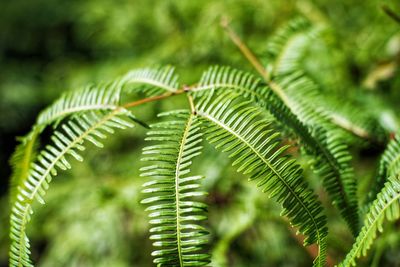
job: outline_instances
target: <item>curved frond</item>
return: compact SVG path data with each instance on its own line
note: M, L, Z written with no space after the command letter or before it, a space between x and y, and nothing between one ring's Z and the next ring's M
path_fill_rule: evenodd
M374 200L375 200L377 195L384 186L387 180L387 177L391 177L400 173L400 137L397 133L394 138L390 141L382 155L379 162L378 173L377 177L373 180L373 184L371 187L371 191L368 196L367 205L368 205Z
M319 255L314 262L314 266L324 266L326 258L326 237L327 233L326 222L326 217L321 213L323 208L305 181L300 166L287 153L288 146L280 146L279 134L268 127L269 122L258 117L260 113L256 107L249 107L247 102L235 103L238 94L227 93L219 95L216 99L211 101L204 96L196 105L196 113L201 117L205 124L209 142L214 144L216 148L229 153L230 157L235 158L233 165L238 167L238 171L248 175L251 180L258 180L257 186L262 188L263 192L268 192L270 196L275 198L283 206L282 215L288 217L292 225L299 228L299 232L305 235L305 246L316 242L319 247Z
M107 110L112 110L118 108L120 100L121 90L124 82L118 80L111 83L94 86L88 86L80 90L76 90L64 93L60 98L47 108L41 112L37 120L37 124L42 125L48 125L52 123L57 123L67 116L75 113L84 111Z
M372 204L369 211L365 217L364 224L351 250L347 255L343 262L338 266L347 267L356 265L355 260L360 257L366 255L373 242L377 236L377 232L383 232L383 228L382 225L385 219L391 221L399 219L400 215L400 185L399 176L397 175L389 178L383 189L378 195L376 200Z
M112 134L116 128L124 129L128 127L133 127L133 124L123 118L127 118L127 111L123 109L118 109L104 114L93 112L77 116L73 119L61 125L59 130L56 130L51 138L53 143L52 145L48 145L38 154L37 161L32 164L29 170L29 175L24 180L18 190L18 194L11 211L10 222L11 227L10 234L11 239L10 258L10 266L33 266L29 256L30 252L29 240L26 234L26 228L33 212L32 205L35 199L40 203L44 205L44 196L49 187L50 182L57 174L59 170L66 170L72 167L69 162L71 157L79 161L84 160L79 152L85 150L84 142L88 141L98 147L103 146L100 140L106 138L107 134Z
M289 96L289 104L291 109L298 118L310 131L317 147L314 147L316 154L316 158L314 166L316 171L323 179L323 183L333 202L340 212L352 231L353 235L357 235L359 230L358 203L356 194L357 190L357 184L354 175L354 171L351 162L352 158L341 132L336 126L332 124L329 117L325 111L310 104L305 99L317 101L313 97L318 92L314 83L300 72L299 72L279 78L276 83L283 88Z
M198 223L206 218L207 206L196 199L206 194L200 190L200 180L202 176L189 176L192 159L201 153L202 135L198 119L187 111L167 113L175 117L173 121L162 122L152 125L152 129L145 140L160 142L160 143L144 148L142 160L151 164L142 168L141 176L150 177L151 181L145 183L143 193L150 195L141 202L150 206L146 210L150 212L151 235L149 239L154 240L155 251L151 254L155 257L154 262L159 266L204 266L210 262L210 256L204 252L208 234L207 230Z
M266 85L259 79L250 74L246 73L226 67L220 67L216 66L211 68L203 74L202 78L198 86L193 88L196 97L201 97L206 94L211 95L215 92L217 95L229 90L238 93L243 97L254 102L259 106L265 109L275 117L277 122L290 132L296 135L304 146L307 154L314 156L316 160L314 166L315 171L322 177L323 185L331 198L333 202L347 222L354 235L358 233L358 211L356 195L356 185L351 164L351 157L345 144L334 128L329 127L329 131L326 129L329 123L324 115L318 114L306 104L296 102L289 107ZM308 94L315 92L311 84L301 80L293 79L285 80L284 86L305 86L301 89ZM321 125L326 127L322 128Z
M36 157L38 144L38 134L42 131L38 127L34 127L30 133L20 139L20 143L16 148L10 160L10 164L12 168L12 174L10 180L10 204L14 203L18 192L18 188L23 184L24 179L28 176L31 164L35 157Z
M173 92L179 90L178 76L174 73L174 68L170 66L158 68L146 68L134 70L125 75L124 80L127 84L140 84L140 87L134 87L133 89L134 91L140 88L140 91L145 93L149 96L159 95L166 92Z

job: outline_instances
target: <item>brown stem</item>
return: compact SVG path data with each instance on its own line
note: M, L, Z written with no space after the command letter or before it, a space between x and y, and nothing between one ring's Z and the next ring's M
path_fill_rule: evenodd
M251 51L242 41L238 35L233 31L229 25L229 20L225 17L224 16L221 20L221 25L226 31L231 39L235 44L241 51L243 54L253 66L261 75L266 81L270 81L270 77L268 73L262 65L258 60L257 58Z
M186 88L184 89L178 90L173 92L169 92L164 94L152 97L146 98L136 101L127 103L122 106L124 108L128 108L133 107L146 103L154 101L159 100L170 97L174 95L178 95L187 92Z

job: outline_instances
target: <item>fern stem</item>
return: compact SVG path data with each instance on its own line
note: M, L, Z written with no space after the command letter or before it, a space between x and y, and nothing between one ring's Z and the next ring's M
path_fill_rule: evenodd
M154 101L159 100L170 97L174 95L178 95L187 92L187 90L183 89L175 91L171 92L170 92L160 95L152 97L146 98L136 101L127 103L122 106L124 108L128 108L133 107L146 103Z
M175 177L175 198L176 196L175 205L177 217L176 218L177 222L176 222L177 244L178 254L180 265L180 266L184 266L183 256L182 254L181 235L180 208L180 171L183 155L185 149L186 141L192 124L193 118L193 117L192 113L189 117L185 127L177 159Z
M270 80L270 76L269 74L262 65L257 58L252 52L243 42L240 38L232 29L229 25L228 19L224 16L221 21L221 25L226 31L231 39L240 50L243 54L253 66L262 76L268 83Z

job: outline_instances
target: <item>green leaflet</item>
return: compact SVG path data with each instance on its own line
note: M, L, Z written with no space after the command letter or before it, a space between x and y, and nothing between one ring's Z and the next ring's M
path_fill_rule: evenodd
M198 223L206 218L207 206L197 199L205 195L205 192L201 191L199 181L203 176L193 176L189 174L192 163L192 159L201 153L202 135L198 119L187 111L177 111L166 114L174 116L174 120L158 123L151 126L152 129L145 140L157 142L143 149L143 160L149 164L141 169L141 176L149 177L150 181L145 183L143 192L147 195L141 202L148 205L151 233L150 239L154 241L155 251L151 254L155 257L154 262L159 266L204 266L210 262L210 256L204 252L207 242L208 231Z
M263 192L268 192L270 197L276 198L277 202L283 206L282 215L288 217L292 225L299 228L299 232L306 236L304 243L306 245L317 243L319 247L319 255L314 261L314 266L324 266L326 258L326 238L327 234L326 217L320 213L323 208L317 198L309 188L302 175L302 170L286 152L288 146L280 146L279 134L268 127L269 122L258 118L260 113L256 107L249 107L247 102L242 102L238 104L234 101L239 95L225 92L211 101L209 96L201 98L196 105L196 112L204 122L209 142L214 144L216 148L228 153L234 160L233 165L238 167L238 171L248 175L251 180L258 180L257 186L262 188Z
M385 219L390 221L397 220L400 216L400 185L399 176L395 175L388 179L388 181L378 195L376 199L371 205L369 211L366 215L363 226L351 250L347 255L343 262L338 265L342 267L354 266L356 265L355 260L361 256L365 256L371 246L377 235L377 231L383 232L382 225Z
M27 178L23 179L11 211L10 220L10 236L11 240L10 257L10 266L33 266L30 257L30 247L29 240L26 234L26 228L33 212L32 207L33 201L36 199L39 203L44 204L44 196L49 187L50 182L57 174L59 170L66 170L71 168L70 162L70 157L74 158L79 161L84 160L79 152L85 150L84 141L88 141L99 147L103 146L100 140L106 138L107 134L113 134L115 129L124 129L128 127L133 127L132 123L124 119L127 111L122 109L118 109L104 114L93 112L79 116L62 124L59 129L55 131L52 137L53 144L46 146L43 150L38 153L37 161L32 164L29 170L29 174Z

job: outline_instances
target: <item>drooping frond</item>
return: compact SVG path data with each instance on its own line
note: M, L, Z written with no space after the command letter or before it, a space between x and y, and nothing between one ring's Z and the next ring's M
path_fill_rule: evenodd
M249 107L247 102L235 103L235 99L239 96L228 92L220 95L215 99L210 101L208 97L201 98L196 105L196 111L198 115L204 122L209 142L214 144L216 148L229 153L229 156L235 159L233 165L238 167L238 171L248 175L251 180L258 180L257 186L262 188L263 192L268 192L270 196L275 198L283 206L282 215L288 217L292 225L298 228L300 233L305 235L305 246L316 242L319 247L319 255L314 262L314 266L324 266L326 257L326 238L327 232L325 216L321 214L322 207L316 196L308 186L304 179L301 168L287 153L288 146L280 146L279 133L271 129L267 120L259 118L260 113L256 107Z
M398 174L391 176L380 193L378 195L376 199L372 204L369 211L366 215L363 226L351 250L347 255L343 262L338 266L345 267L354 266L356 265L355 260L361 256L365 256L377 236L377 231L383 232L383 228L382 226L385 219L391 221L399 219L400 215L400 182Z
M141 92L145 92L149 96L159 95L166 92L173 92L179 89L178 76L174 73L174 68L170 66L158 68L146 68L134 70L125 75L124 80L127 84L131 84L136 85L130 90L138 91L139 88Z
M12 167L12 174L10 180L10 203L13 204L16 198L18 192L18 188L23 184L23 180L28 176L30 168L32 162L36 156L38 142L37 138L39 133L41 130L35 126L30 133L20 139L20 142L16 148L10 160L10 164Z
M206 194L201 190L199 181L203 177L189 175L192 159L201 153L201 148L202 135L198 119L187 111L175 111L167 114L175 116L173 121L161 122L154 125L153 124L146 140L159 142L157 144L146 147L143 151L144 156L142 160L148 162L148 166L142 168L141 176L150 177L151 181L145 183L143 192L149 195L141 202L150 205L147 209L150 213L151 234L150 239L154 241L155 251L151 254L155 257L154 262L159 266L203 266L209 263L210 256L204 252L205 246L208 242L206 229L198 223L206 218L207 205L195 199Z
M26 234L26 228L33 212L32 207L33 201L36 199L39 203L44 204L44 196L49 187L52 178L56 176L59 170L66 170L72 167L69 162L71 157L82 162L83 159L79 152L85 150L84 141L88 141L98 147L103 146L100 140L106 138L107 134L112 134L117 127L123 129L134 126L127 119L127 111L123 109L118 109L103 114L94 112L84 114L64 123L56 130L51 138L53 143L52 145L48 145L38 154L37 161L32 164L29 170L29 175L21 182L16 199L11 211L10 222L11 227L10 234L11 239L10 260L10 266L33 266L30 259L29 240Z
M329 117L325 111L309 103L305 99L317 101L314 97L317 93L316 86L312 81L300 73L294 73L277 79L276 84L285 90L291 110L298 118L310 131L318 147L315 148L316 158L314 166L316 171L323 179L323 183L335 206L337 207L351 229L353 234L357 235L359 228L357 193L357 186L351 161L352 157L344 140L340 130L331 122Z
M265 109L275 117L277 122L281 124L284 128L298 137L306 149L307 153L315 157L315 170L319 173L322 178L324 187L355 235L358 231L358 212L356 196L356 186L353 174L353 170L350 163L351 157L344 142L342 141L340 136L333 127L329 127L329 131L321 127L330 125L328 120L324 114L319 114L307 104L295 102L289 107L283 102L281 98L277 95L259 79L250 74L239 71L226 67L213 67L204 73L197 87L191 89L196 95L200 97L211 92L215 92L215 94L220 94L228 90L238 93L243 97L254 102L261 107ZM284 80L283 85L290 88L287 89L292 91L294 87L301 86L301 89L308 94L315 92L313 84L308 81L294 79L299 76L295 76L289 80Z
M64 94L53 104L44 110L39 116L37 120L37 124L42 125L48 125L52 123L57 123L67 116L78 112L100 110L112 110L118 108L120 100L121 90L123 85L122 81L117 80L116 82L101 84L97 86L89 86L79 90L75 90Z

